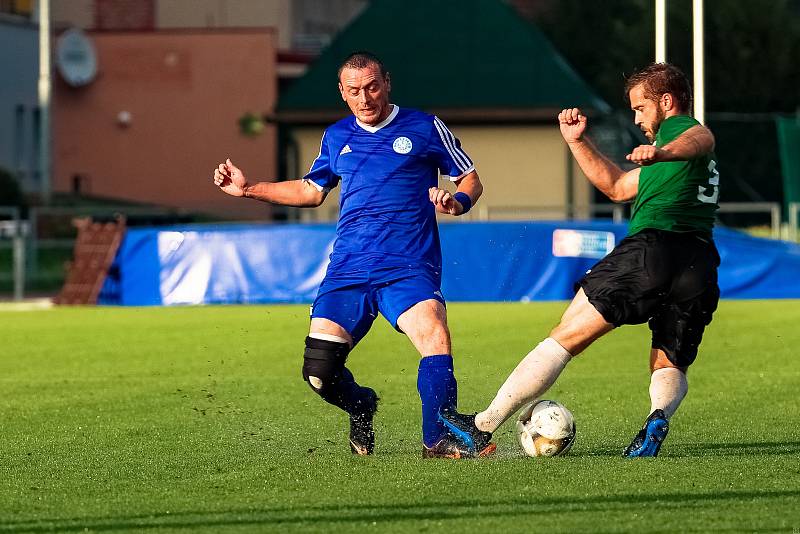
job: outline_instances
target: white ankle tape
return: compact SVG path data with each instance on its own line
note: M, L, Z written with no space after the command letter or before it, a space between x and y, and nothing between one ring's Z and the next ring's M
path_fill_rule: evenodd
M339 336L334 335L330 334L310 332L308 337L315 339L341 343L345 343L349 344L349 340L346 339Z

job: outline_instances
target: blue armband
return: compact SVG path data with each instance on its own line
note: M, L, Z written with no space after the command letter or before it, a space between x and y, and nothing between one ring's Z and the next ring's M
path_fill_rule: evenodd
M465 213L469 212L472 206L472 201L470 197L466 193L462 192L457 192L452 196L456 200L462 205L463 209L462 213L459 215L467 214Z

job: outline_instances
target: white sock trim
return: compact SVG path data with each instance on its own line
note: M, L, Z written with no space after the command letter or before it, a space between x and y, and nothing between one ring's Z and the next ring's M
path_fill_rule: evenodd
M552 351L552 356L561 358L564 365L565 365L572 359L573 355L552 337L548 337L539 344L542 345L547 345L548 350Z

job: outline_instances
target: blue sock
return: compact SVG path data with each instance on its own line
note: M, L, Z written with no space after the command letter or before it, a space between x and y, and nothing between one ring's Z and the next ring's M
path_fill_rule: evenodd
M428 356L421 359L419 367L417 385L422 404L422 420L423 442L426 446L430 447L436 444L446 432L445 428L438 420L438 414L441 407L456 407L457 399L457 384L453 372L453 359L450 354Z

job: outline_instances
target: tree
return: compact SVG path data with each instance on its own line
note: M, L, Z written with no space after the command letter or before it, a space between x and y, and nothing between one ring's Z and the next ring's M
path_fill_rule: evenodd
M800 0L771 0L767 2L755 2L751 0L715 0L705 2L706 114L708 125L715 132L721 171L726 180L721 197L726 201L753 200L781 201L782 189L775 125L770 114L800 112L800 70L796 66L800 54ZM583 0L526 0L538 7L530 11L533 20L553 42L555 46L587 81L615 108L628 114L622 93L624 75L652 61L654 56L654 2L650 0L609 0L602 2L587 2ZM692 0L668 0L668 59L692 77Z
M748 0L715 0L705 2L707 109L712 112L795 112L800 101L800 71L797 67L797 59L800 55L800 0L771 0L765 3ZM608 0L604 2L586 2L582 0L550 0L548 8L539 10L533 19L554 43L556 47L589 83L614 107L621 107L621 88L624 75L652 61L654 56L654 2L650 0ZM668 59L692 76L692 0L668 0Z

